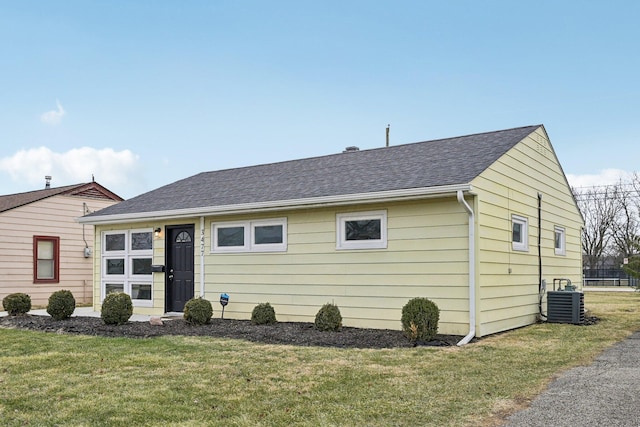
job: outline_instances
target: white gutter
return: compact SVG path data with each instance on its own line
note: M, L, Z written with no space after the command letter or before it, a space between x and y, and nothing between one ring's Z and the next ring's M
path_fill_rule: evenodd
M474 212L464 199L463 192L460 190L457 191L457 199L460 204L463 205L469 216L468 220L469 224L468 238L469 238L468 246L469 250L468 260L469 284L469 332L464 338L457 343L458 347L464 345L470 342L475 335L476 311L475 278L475 235Z
M194 208L147 212L81 217L76 220L80 223L97 225L102 224L112 224L126 222L141 222L153 220L167 220L195 216L208 216L237 214L251 212L251 213L288 210L307 208L396 201L418 199L433 197L442 197L448 194L453 195L461 191L471 191L471 184L446 185L445 186L429 187L384 191L378 192L316 197L301 199L271 201L218 206L210 206Z
M205 219L203 215L200 218L200 296L204 299L205 291L205 279L204 275L205 271L205 263L204 265L205 257Z

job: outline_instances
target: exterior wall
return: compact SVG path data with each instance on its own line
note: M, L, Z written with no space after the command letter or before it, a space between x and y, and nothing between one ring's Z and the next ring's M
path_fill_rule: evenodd
M0 300L9 293L22 292L30 295L33 306L46 306L49 296L56 290L67 289L72 292L78 304L90 302L92 297L92 258L84 258L85 239L89 247L93 246L94 226L79 224L74 220L84 214L84 202L91 212L116 203L111 201L81 197L58 195L0 213L0 270L2 274L0 282ZM59 283L35 284L33 274L33 239L35 235L60 237L60 257Z
M154 236L153 245L153 259L152 263L155 265L165 265L165 226L174 225L194 224L196 232L196 240L198 238L199 226L199 218L188 218L175 221L167 222L139 222L128 224L100 225L96 227L95 232L93 266L93 309L100 312L103 298L102 291L102 277L101 270L102 248L102 233L108 231L131 230L142 230L147 229L151 231L159 227L163 230L159 236ZM152 296L153 302L151 307L138 307L134 306L134 313L148 315L161 315L165 313L165 273L153 273ZM199 295L198 288L199 279L197 263L198 263L199 249L196 243L196 278L195 276L196 290L195 295Z
M547 289L552 291L554 278L568 278L576 285L581 286L581 246L580 241L582 218L575 204L565 177L547 137L544 128L540 127L491 166L471 183L478 196L478 250L479 264L478 321L477 335L481 336L534 323L539 315L538 300L538 193L542 194L541 225L541 248L543 276L547 283ZM511 228L513 214L528 218L528 251L512 250ZM566 255L556 255L554 248L554 226L564 227L566 232ZM541 306L546 312L546 301Z
M230 295L229 305L225 309L225 318L250 319L251 312L258 303L269 302L274 308L279 321L300 321L313 322L317 312L324 303L332 302L340 308L345 326L400 329L401 308L412 297L429 297L441 308L440 333L464 335L468 330L468 215L454 197L449 199L281 212L271 214L211 217L205 219L204 245L205 297L214 304L214 317L220 316L221 308L217 303L222 292ZM256 220L287 217L288 243L287 252L247 253L211 253L212 222ZM388 245L386 249L336 250L336 214L373 211L387 209ZM160 315L164 313L164 273L154 273L154 308L135 307L135 313ZM151 228L173 224L194 224L197 239L200 231L200 218L170 223L139 223L97 227L97 233L112 229ZM162 237L154 241L154 264L164 264L164 241ZM195 296L200 294L200 247L195 244ZM99 273L96 273L94 307L100 309ZM100 249L97 243L95 250L96 272L100 271Z

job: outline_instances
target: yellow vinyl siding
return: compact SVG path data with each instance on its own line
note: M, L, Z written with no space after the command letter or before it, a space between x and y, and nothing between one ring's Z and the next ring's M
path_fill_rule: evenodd
M30 295L33 306L46 306L49 297L55 290L66 289L72 292L78 304L91 302L92 294L92 259L84 257L85 240L89 248L93 246L94 226L79 224L76 219L84 214L84 202L91 212L112 205L114 201L62 195L57 195L0 213L0 269L3 273L3 279L0 285L0 299L10 293L23 292ZM35 235L60 237L59 270L59 283L33 283L33 239Z
M352 206L328 209L290 211L285 214L207 217L205 221L204 243L205 275L205 297L213 302L216 315L220 314L219 294L225 292L230 295L230 303L225 309L225 318L249 319L254 306L262 302L271 302L280 321L312 321L320 307L329 301L340 307L346 326L400 329L401 307L412 297L429 297L442 307L440 333L465 334L468 328L468 260L467 215L454 198L444 200L421 201L369 206ZM211 224L217 222L260 220L287 217L288 247L286 252L211 253ZM336 214L388 210L388 248L382 249L336 250ZM96 236L105 231L163 227L178 224L194 224L198 241L200 232L200 218L190 218L162 224L151 222L97 226ZM152 308L136 307L135 313L161 315L164 311L164 273L154 273L153 280L154 299ZM95 284L94 309L100 310L100 241L95 246ZM154 240L153 264L164 264L164 236ZM195 296L200 293L200 242L195 245Z
M467 238L467 216L454 198L443 202L429 201L362 207L348 207L310 211L304 210L271 215L276 218L287 217L288 247L286 252L211 253L211 224L228 221L268 219L270 215L253 215L206 218L205 231L205 297L213 302L216 315L220 314L219 294L225 292L231 296L229 304L225 309L225 318L249 319L255 304L268 301L275 307L279 321L303 321L312 322L319 308L328 301L340 306L345 325L354 326L399 329L401 308L412 297L427 296L446 309L441 314L440 329L442 333L461 334L466 333L468 317ZM336 250L336 213L371 211L385 209L388 213L388 249ZM164 309L164 274L154 273L154 308L135 307L136 313L161 315ZM98 227L98 235L104 231L164 227L173 223L158 224L149 222ZM96 287L94 307L100 309L100 278L99 274L100 248L96 245ZM164 264L164 239L154 239L154 264ZM200 248L198 243L195 248L195 295L200 291ZM200 225L199 218L174 222L178 224L194 223L198 238Z
M542 224L541 245L543 265L543 275L550 290L554 277L568 277L576 284L581 284L581 257L580 236L582 219L575 205L565 177L542 127L535 131L503 156L471 183L478 194L479 238L478 256L479 260L479 334L484 335L533 323L538 315L538 193L542 193ZM528 251L516 251L512 249L511 234L511 223L513 214L525 217L528 221ZM566 256L554 255L554 226L564 227L566 232Z

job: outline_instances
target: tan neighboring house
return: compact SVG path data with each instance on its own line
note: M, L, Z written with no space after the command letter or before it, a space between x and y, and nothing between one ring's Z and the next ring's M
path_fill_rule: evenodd
M62 289L71 290L78 304L92 302L93 283L93 243L94 233L93 226L76 222L78 217L101 209L122 201L123 199L96 182L85 183L60 187L51 188L48 179L45 189L22 193L0 196L0 292L0 300L9 293L22 292L30 295L33 306L46 306L49 297L54 291Z
M441 308L439 333L465 336L462 341L534 323L546 310L543 282L551 285L555 278L567 278L580 288L582 275L580 235L583 221L561 166L542 124L486 133L365 150L351 148L333 155L197 174L80 218L81 223L95 225L94 309L99 310L104 296L113 290L131 294L135 313L156 315L182 311L187 300L197 295L212 300L219 316L218 302L221 292L230 295L225 317L248 320L255 305L268 301L274 307L279 321L313 321L318 309L327 302L338 304L346 326L400 329L401 308L413 297L428 297Z

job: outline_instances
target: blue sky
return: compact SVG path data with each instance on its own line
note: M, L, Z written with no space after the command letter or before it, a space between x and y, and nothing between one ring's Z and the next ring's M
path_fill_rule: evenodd
M53 187L95 180L126 199L199 172L336 153L353 144L363 149L384 146L387 123L392 145L544 123L565 172L575 185L592 185L639 169L640 113L640 2L632 1L316 1L120 1L0 1L0 195L43 188L45 175L53 175Z

